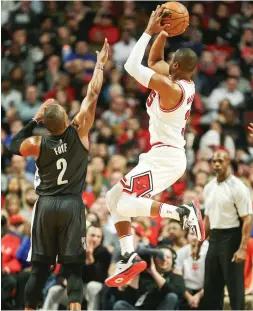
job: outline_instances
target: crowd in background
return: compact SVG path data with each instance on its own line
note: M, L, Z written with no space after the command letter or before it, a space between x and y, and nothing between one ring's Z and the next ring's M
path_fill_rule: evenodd
M100 50L106 36L110 45L110 57L104 69L104 82L98 102L95 122L90 134L90 155L85 188L82 197L86 207L87 225L94 224L87 232L87 238L90 242L83 274L86 307L90 310L100 309L123 308L116 303L123 300L133 304L132 297L140 298L143 293L129 291L125 288L109 289L103 285L105 278L112 272L118 257L118 244L115 230L105 203L105 193L136 165L140 154L149 150L148 118L145 108L145 103L150 91L138 83L124 71L124 64L135 43L144 30L151 12L161 2L63 1L3 1L1 14L2 32L1 111L2 115L1 142L2 160L1 164L2 242L2 307L6 309L24 309L23 293L31 268L26 258L30 245L30 229L33 207L37 197L34 190L35 161L31 158L22 158L8 153L8 146L12 138L33 116L42 103L49 98L55 98L66 110L70 119L76 114L85 95L96 61L95 51ZM253 3L236 1L208 2L183 2L190 12L190 25L183 35L169 39L165 49L165 59L169 61L174 51L181 47L191 47L200 58L194 77L196 92L190 118L185 132L187 161L187 169L184 175L172 186L155 197L160 201L179 205L197 197L204 211L203 188L213 176L210 161L214 150L225 147L232 159L232 172L248 186L253 200L253 137L248 134L246 127L253 117ZM191 261L191 248L195 247L196 242L190 233L185 233L178 222L157 218L138 217L134 221L133 230L137 243L155 248L169 244L178 254L177 262L168 264L169 271L173 266L183 277L181 287L175 290L180 298L184 297L184 287L196 290L203 288L204 260L208 243L204 247L199 260ZM56 264L41 295L41 304L46 309L66 308L66 283L64 271ZM245 270L245 295L253 295L253 277L252 266L253 258L253 233L250 238ZM187 259L196 275L186 275ZM36 130L37 135L46 134L41 124ZM146 52L144 61L146 66L151 42ZM198 308L200 304L189 306L189 301L184 301L189 308ZM155 309L152 303L144 308ZM90 264L92 256L96 263Z

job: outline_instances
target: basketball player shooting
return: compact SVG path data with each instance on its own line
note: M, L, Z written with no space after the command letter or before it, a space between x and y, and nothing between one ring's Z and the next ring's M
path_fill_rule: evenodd
M80 110L70 125L67 114L64 108L51 99L45 102L40 108L34 117L12 140L9 148L12 153L23 156L32 156L36 159L37 173L35 179L36 194L40 195L35 205L31 233L31 248L30 252L32 264L32 271L25 288L25 310L35 310L40 299L42 290L47 280L51 265L56 264L56 256L58 256L58 262L62 264L68 272L67 281L67 291L71 310L80 310L83 297L82 267L85 262L85 223L84 206L81 196L84 187L87 169L89 144L88 137L89 131L94 121L97 101L103 82L103 68L108 58L109 45L106 38L101 52L97 54L97 61L92 78L88 86L87 94L83 101ZM43 136L33 136L33 130L41 120L50 134Z
M164 46L166 41L168 25L161 26L161 20L164 7L159 5L151 16L147 28L134 47L125 65L126 71L140 83L146 87L152 89L146 104L148 113L150 117L149 126L152 147L149 152L140 155L138 165L106 194L106 201L116 228L121 248L122 260L117 263L115 273L105 281L106 285L113 287L121 286L127 283L129 279L146 269L146 262L141 259L135 251L131 231L130 218L140 216L160 216L178 220L182 223L184 228L189 227L201 242L205 237L204 227L198 201L192 202L179 207L155 201L150 198L163 191L175 183L185 172L186 164L184 130L190 111L195 92L195 88L192 77L197 61L197 55L190 49L179 49L174 54L169 65L163 60ZM144 67L141 63L147 46L152 36L160 32L152 47L149 61L151 68Z

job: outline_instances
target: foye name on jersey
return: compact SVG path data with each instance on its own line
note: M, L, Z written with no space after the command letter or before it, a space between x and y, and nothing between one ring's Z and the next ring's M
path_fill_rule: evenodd
M57 156L66 152L67 152L67 143L63 143L65 144L62 144L59 146L55 148L54 149L55 153Z

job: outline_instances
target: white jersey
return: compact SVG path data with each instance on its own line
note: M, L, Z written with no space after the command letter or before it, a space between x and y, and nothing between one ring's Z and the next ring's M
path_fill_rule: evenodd
M195 86L194 82L190 82L183 80L178 80L176 83L180 86L183 92L182 98L178 104L172 109L168 110L161 107L160 103L160 99L159 95L157 91L152 90L147 100L146 104L148 113L150 117L149 126L150 137L151 137L150 141L151 145L161 144L165 145L169 145L177 148L184 149L185 143L184 134L186 123L190 115L191 106L195 95Z

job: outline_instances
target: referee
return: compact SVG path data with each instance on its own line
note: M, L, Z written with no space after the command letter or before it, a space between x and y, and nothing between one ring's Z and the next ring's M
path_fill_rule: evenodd
M205 266L204 297L204 309L211 310L223 310L224 291L224 287L227 286L232 310L244 310L244 264L246 253L247 242L252 228L252 204L248 188L236 177L231 174L230 165L230 158L227 152L223 150L215 151L212 161L212 166L215 173L216 177L207 184L204 189L205 211L205 217L204 221L207 238L209 235L209 247L206 259Z

